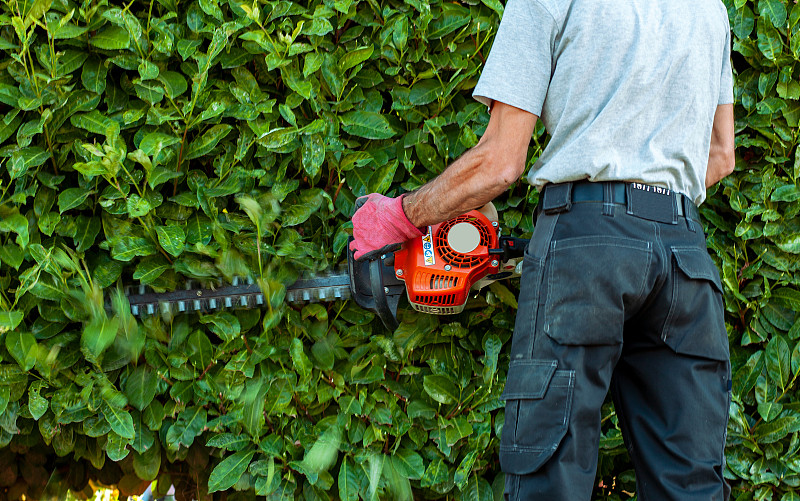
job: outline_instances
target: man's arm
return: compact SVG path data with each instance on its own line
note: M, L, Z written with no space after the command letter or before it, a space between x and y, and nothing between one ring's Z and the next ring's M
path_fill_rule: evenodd
M478 144L466 152L437 177L420 188L404 197L402 206L407 217L414 226L421 227L442 222L484 205L505 191L524 171L528 146L538 117L521 109L495 101L491 113L489 124Z
M734 142L734 116L732 103L717 106L713 123L709 156L705 182L706 188L710 187L726 176L732 173L735 167Z

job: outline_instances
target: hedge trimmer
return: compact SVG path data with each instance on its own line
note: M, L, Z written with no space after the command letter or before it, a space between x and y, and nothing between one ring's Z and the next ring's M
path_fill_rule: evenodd
M304 278L287 287L286 300L291 303L341 300L352 298L360 306L377 314L389 329L397 328L396 312L401 296L405 294L414 310L432 314L456 314L463 310L471 290L477 290L494 281L520 275L517 266L528 240L499 235L498 223L476 209L465 214L428 228L423 236L400 245L394 250L371 260L356 261L348 249L348 267L345 271ZM186 289L163 293L148 292L142 285L136 294L127 294L134 316L152 315L165 311L180 312L211 311L223 308L250 308L264 305L265 299L259 286L252 279L244 281L234 279L231 284L212 288L195 289L189 284Z

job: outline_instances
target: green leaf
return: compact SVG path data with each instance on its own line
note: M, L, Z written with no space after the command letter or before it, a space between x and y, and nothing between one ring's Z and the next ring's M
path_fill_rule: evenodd
M161 448L157 440L153 446L149 448L143 453L134 453L133 460L133 467L136 474L140 479L148 481L156 480L161 468Z
M149 80L157 78L159 75L159 70L158 66L151 62L146 60L142 60L139 65L138 70L140 76L142 80Z
M264 431L265 417L264 411L265 403L265 396L267 389L261 381L254 381L247 385L241 396L242 419L242 423L249 436L245 435L242 438L257 440ZM235 450L240 450L240 447Z
M198 370L203 371L212 363L213 348L211 343L206 334L199 330L195 330L189 338L188 352L190 363Z
M783 409L782 404L775 402L762 402L757 405L759 415L766 421L771 421L779 416Z
M313 85L308 81L302 78L298 69L294 66L289 66L285 67L281 67L281 74L283 79L287 86L298 94L306 99L311 99L314 89Z
M301 194L298 201L289 206L282 215L283 226L295 226L303 223L306 221L321 208L324 198L321 190L314 189L304 190Z
M307 174L313 178L318 174L325 159L325 146L322 137L317 134L302 137L302 142L303 146L301 151L303 167Z
M348 51L339 61L339 65L340 71L344 72L349 69L365 61L371 57L374 51L374 47L371 45L350 51Z
M464 478L464 484L459 484L460 490L456 494L456 501L494 501L494 496L491 485L483 478L474 473L467 478Z
M10 311L0 311L0 333L15 330L23 320L24 316L22 312L15 310Z
M101 95L106 90L106 80L108 68L101 59L92 57L88 59L83 66L81 77L82 82L85 88L90 91Z
M166 168L158 166L147 174L148 185L153 189L170 180L183 177L182 173L171 168ZM171 200L181 197L188 197L195 208L198 204L196 196L192 196L192 194L187 192L183 192L170 199Z
M0 248L0 259L4 263L10 266L16 270L18 270L24 258L24 253L21 247L12 243L8 243ZM6 321L0 312L0 322ZM7 321L13 321L14 317L12 315ZM2 326L1 322L0 326Z
M732 30L737 38L742 39L748 38L752 32L755 25L755 17L753 11L748 6L744 6L737 9L734 15L730 20Z
M447 35L469 23L471 19L469 12L466 8L459 5L451 4L444 4L442 8L443 15L435 21L431 22L429 26L428 39L433 40L441 38Z
M36 422L45 414L49 407L48 400L43 397L40 393L45 384L43 381L36 381L29 386L28 391L28 405L29 411Z
M156 247L149 239L138 237L121 239L116 243L112 249L111 254L113 258L119 261L129 261L138 256L146 256L154 254L158 251Z
M107 25L88 40L90 44L100 49L111 50L119 50L128 48L130 45L130 36L126 30L118 26L111 25Z
M47 212L40 217L37 222L40 230L44 235L52 236L56 228L61 220L61 214L54 212Z
M29 224L27 219L23 216L19 214L13 214L0 219L0 232L15 232L18 236L15 240L18 245L24 249L29 244Z
M145 365L141 365L133 368L124 383L123 390L128 399L128 402L137 409L142 411L149 406L156 394L158 378L155 372Z
M410 91L409 100L412 104L417 106L426 105L440 98L446 91L437 79L429 79L427 80L423 80L413 85Z
M78 188L70 188L61 192L58 197L58 202L59 210L61 214L82 204L92 193L91 190Z
M73 237L73 241L75 244L75 250L79 253L83 253L94 245L95 240L101 228L101 221L99 217L87 217L81 214L76 220L77 234Z
M165 92L160 82L153 80L144 81L140 80L136 80L139 82L134 84L134 89L137 96L151 105L155 105L161 102L165 94ZM128 122L138 120L141 115L136 115L134 119L128 120Z
M774 237L771 237L780 250L794 254L800 254L800 234L794 234L791 232L784 232Z
M156 227L156 232L158 237L159 243L164 250L174 257L178 257L183 251L185 246L186 236L182 228L176 225L172 225L168 226L160 226Z
M759 12L762 18L769 20L772 25L776 28L786 28L787 14L786 6L783 0L759 0L758 5Z
M11 135L17 132L22 122L22 116L16 115L9 121L4 120L0 121L0 143L2 143L8 139Z
M206 446L236 452L241 450L246 446L251 443L251 438L247 435L227 433L221 433L211 438L206 442ZM262 412L263 410L263 404L262 406Z
M181 142L180 138L174 135L157 132L152 132L144 135L138 147L147 155L154 158L165 148Z
M428 375L423 378L423 386L427 394L436 401L442 404L448 404L459 401L460 392L456 386L447 377L438 375Z
M792 433L800 430L800 420L792 416L785 416L777 419L771 422L763 422L753 430L753 438L760 444L770 444L778 441Z
M291 143L297 137L297 131L292 128L275 128L259 137L258 143L268 150L277 150Z
M304 466L310 471L318 474L323 471L327 471L336 461L342 436L341 429L337 426L332 426L322 433L311 448L306 453L303 459Z
M158 78L164 85L164 89L165 93L170 99L174 99L180 96L188 90L188 83L182 74L172 71L162 71Z
M146 215L154 208L149 199L145 197L141 197L137 194L131 194L126 201L126 207L128 214L131 218L138 218Z
M760 18L757 25L758 47L764 56L771 60L776 60L782 51L782 40L779 32L771 25L764 21L764 18Z
M213 314L200 316L200 322L209 325L209 329L216 335L225 341L231 341L237 337L241 331L241 327L238 318L228 312L221 312Z
M783 389L785 389L791 376L790 358L791 354L787 341L780 335L771 339L766 348L766 365L767 371L771 379Z
M386 163L375 170L370 177L368 184L368 191L376 193L385 193L390 189L398 168L399 163L397 159L393 161Z
M356 468L360 468L360 466L355 465L349 457L345 457L342 461L339 470L337 482L339 498L342 501L355 501L359 500L360 480L356 472Z
M792 491L786 492L781 497L780 501L800 501L800 494L796 493L793 489Z
M326 19L322 17L314 17L311 23L305 23L302 30L301 29L301 34L307 35L322 36L327 34L333 31L333 27L330 22Z
M483 4L487 6L497 13L501 17L502 17L504 10L503 4L498 0L481 0Z
M298 338L293 338L289 352L295 369L303 381L308 381L311 375L312 365L304 351L302 341Z
M119 325L119 320L116 316L110 319L104 317L93 320L84 327L81 338L81 347L88 352L89 355L96 360L114 341ZM121 433L119 434L123 436L128 436Z
M109 118L97 110L93 110L90 112L71 116L70 121L73 126L84 129L92 133L108 136L118 136L120 132L120 127L119 123Z
M124 438L112 431L107 434L107 438L105 446L106 453L109 459L116 462L120 461L126 457L130 452L127 446L129 445L130 440Z
M231 125L224 124L220 124L212 127L199 138L194 140L189 146L185 159L190 160L205 155L212 151L222 139L224 139L233 128Z
M318 363L318 367L325 370L332 370L335 362L334 346L328 337L326 337L314 343L311 349L312 354L314 358Z
M9 353L17 362L23 371L30 371L35 365L38 353L38 346L33 335L27 332L20 332L16 330L12 330L5 335L5 346Z
M502 342L497 336L493 335L486 338L484 343L485 357L483 362L484 366L483 377L484 383L491 384L494 374L496 373L498 360L499 355L502 349Z
M209 493L230 489L239 479L245 472L255 452L256 451L240 451L229 456L214 467L209 478L208 489Z
M448 480L448 469L444 462L441 458L436 458L429 463L419 484L423 487L428 487L445 484Z
M506 286L499 282L492 282L490 285L490 290L505 304L516 310L518 307L516 297Z
M32 4L25 17L25 28L30 27L34 20L40 20L50 8L53 0L35 0Z
M173 450L177 450L181 447L190 447L194 442L195 438L201 435L207 423L207 412L203 407L193 406L185 409L180 413L176 422L169 430L167 437L167 443L169 448Z
M112 430L121 437L132 441L135 437L135 431L132 417L127 411L104 402L102 409L103 416L111 426Z
M422 457L417 453L409 449L401 448L391 457L393 458L395 467L401 475L412 480L419 480L425 472L425 466Z
M393 137L395 133L386 117L378 113L363 111L352 111L341 116L340 119L343 129L350 134L368 139L387 139Z
M773 298L783 300L791 308L795 311L800 311L800 291L791 288L785 287L774 290L771 294Z
M51 157L50 153L38 147L28 147L13 151L7 167L11 180L23 177L30 168L41 166Z
M143 284L151 284L167 270L171 268L171 265L165 260L163 256L157 255L155 256L148 256L143 259L137 265L133 275L133 278Z

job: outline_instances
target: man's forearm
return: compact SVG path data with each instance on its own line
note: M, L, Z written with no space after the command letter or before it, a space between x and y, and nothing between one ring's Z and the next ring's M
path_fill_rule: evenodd
M506 190L518 178L519 173L498 164L488 153L489 148L479 145L469 150L437 177L417 190L405 196L403 200L403 208L408 218L415 226L420 227L439 223L480 207L491 201Z
M415 191L405 196L402 207L409 221L418 228L439 223L483 206L505 191L524 171L529 143L538 117L528 112L500 102L495 102L491 112L489 123L478 144L465 153L436 178Z
M710 187L731 173L735 167L735 157L734 116L732 103L718 106L714 117L705 182L706 188Z
M712 145L706 174L705 183L706 188L711 187L728 175L732 173L735 167L735 158L733 152L720 147L716 148Z

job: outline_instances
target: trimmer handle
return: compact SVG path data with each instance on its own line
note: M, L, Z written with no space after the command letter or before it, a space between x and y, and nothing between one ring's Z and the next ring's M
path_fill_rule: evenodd
M354 252L350 250L351 237L347 245L348 259L348 267L350 278L350 287L353 298L359 306L377 314L387 329L394 331L399 325L396 316L400 299L405 293L405 282L395 277L394 264L394 251L373 258L356 261L354 257Z

